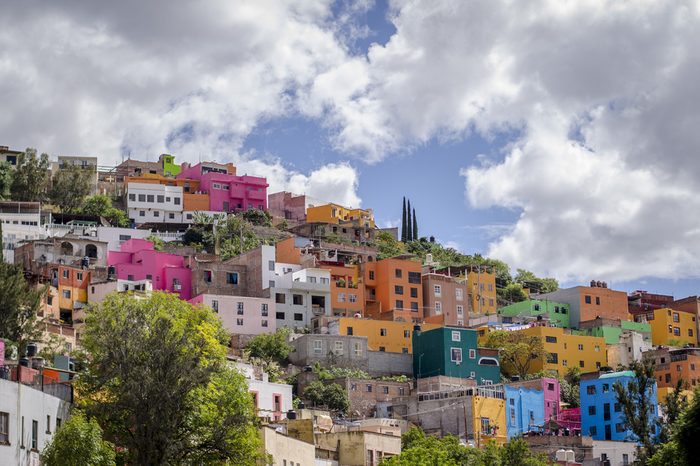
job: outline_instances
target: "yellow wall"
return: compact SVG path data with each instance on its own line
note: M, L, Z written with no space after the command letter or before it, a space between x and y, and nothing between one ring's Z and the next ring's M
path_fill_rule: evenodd
M543 339L545 351L557 355L557 363L550 363L545 360L535 360L530 367L530 373L535 373L544 370L555 370L559 375L564 376L568 368L576 367L583 373L598 371L600 367L607 366L607 353L604 338L597 337L566 334L562 328L546 327L533 327L518 331L530 335L538 336ZM547 342L547 337L555 338L557 342ZM583 367L579 364L583 360ZM582 344L582 350L578 346Z
M372 211L363 209L349 209L337 204L326 204L326 205L307 207L307 222L320 222L337 224L341 222L358 221L363 218L367 220L370 228L374 228L375 225Z
M482 271L479 273L471 271L467 274L467 286L471 301L471 308L473 313L482 314L495 314L497 309L497 296L496 289L495 274L489 273ZM481 298L481 304L478 303Z
M652 345L670 345L672 341L679 341L684 345L688 343L693 346L698 346L696 315L689 313L666 308L654 310L654 320L648 321L652 329ZM679 335L673 334L677 327ZM674 321L675 316L679 322ZM692 332L692 336L688 333ZM669 325L671 329L669 332Z
M59 285L58 294L59 300L59 308L73 311L75 302L87 303L87 290L80 288L67 286L63 285ZM63 293L65 289L70 291L70 298L65 298Z
M478 396L473 396L472 401L473 425L473 431L475 435L475 443L481 447L485 446L486 442L490 440L494 440L500 444L507 442L507 433L505 409L505 401L502 399ZM490 426L498 426L495 436L481 434L481 418L489 418L489 422Z
M412 353L412 334L414 323L366 319L344 318L339 318L339 329L341 335L348 335L348 327L352 327L354 336L366 336L368 339L368 346L370 350L378 351L381 346L387 352L403 353L405 348L407 348L408 353ZM422 330L429 330L440 327L440 325L434 324L422 324ZM386 329L386 336L381 336L381 329Z
M674 390L674 388L668 387L657 387L657 401L660 405L665 403L665 399L667 395L671 394ZM682 390L681 393L688 401L692 401L694 393L693 390Z

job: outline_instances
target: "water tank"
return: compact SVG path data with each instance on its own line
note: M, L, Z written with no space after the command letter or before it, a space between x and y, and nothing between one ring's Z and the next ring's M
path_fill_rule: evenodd
M560 449L556 451L555 456L556 461L561 462L565 462L566 460L566 450L562 449Z
M596 287L596 282L595 280L591 280L590 285L590 287Z
M32 357L36 356L38 349L38 347L36 343L28 343L27 346L27 355L28 357Z
M294 410L289 410L287 413L287 419L291 420L295 420L297 418L296 413Z
M603 288L607 288L607 282L603 282L602 285Z
M306 372L312 372L313 370L312 366L308 365L306 366L304 366L303 371Z
M81 266L84 268L88 268L90 263L90 261L89 257L86 256L82 258L81 262Z
M570 449L565 451L565 461L570 462L575 462L575 452L572 450Z
M44 358L38 357L32 358L30 366L34 369L40 369L45 366L45 362Z
M298 405L299 410L300 409L304 409L305 407L305 403L302 401L300 401Z
M113 278L116 274L116 267L112 265L108 267L108 278Z
M596 284L597 287L602 287L602 283L601 281L597 281Z
M21 358L19 361L20 366L27 367L29 367L30 361L30 359L25 357L26 358Z

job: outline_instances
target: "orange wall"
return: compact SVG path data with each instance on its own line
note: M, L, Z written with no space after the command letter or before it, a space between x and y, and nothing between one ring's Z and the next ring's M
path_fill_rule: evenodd
M467 286L471 302L471 312L479 314L492 314L496 313L497 307L497 295L495 278L495 274L481 271L480 273L474 272L469 272L467 276ZM479 302L481 299L481 305Z
M399 313L411 315L413 319L423 320L423 292L420 280L416 283L409 283L409 272L417 273L420 278L422 267L420 263L411 260L386 259L371 263L367 263L364 272L365 285L375 291L376 300L379 304L380 314L397 309L397 300L403 301L403 309L410 313L403 312ZM402 287L403 294L397 293L396 286ZM416 303L417 310L413 310L410 303ZM370 271L374 271L374 279L370 278ZM414 297L411 296L411 289L415 289ZM400 270L400 277L396 275L396 270ZM369 296L369 289L366 294Z
M297 264L301 264L301 251L295 247L295 238L293 237L277 242L275 246L276 256L275 258L276 262L284 263Z
M340 315L352 317L355 313L359 313L364 316L365 312L365 289L364 284L360 283L359 276L359 266L337 266L321 264L317 267L324 269L329 270L331 274L331 303L333 315ZM350 295L355 295L354 302L350 301ZM350 285L357 285L355 288Z
M601 287L580 287L580 322L592 320L599 316L609 319L632 320L629 314L627 294L623 292ZM590 296L590 303L586 303L586 296Z
M206 211L210 210L210 200L208 194L200 194L184 193L184 200L183 205L184 211Z

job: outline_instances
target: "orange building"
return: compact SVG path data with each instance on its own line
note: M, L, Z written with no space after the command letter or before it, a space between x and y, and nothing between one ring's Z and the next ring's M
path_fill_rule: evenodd
M358 265L346 265L340 262L318 262L317 268L329 270L331 274L331 304L333 316L341 316L352 317L356 314L364 315L365 301L365 288L360 279L360 271Z
M199 191L200 181L193 179L178 179L157 174L144 174L140 176L131 176L125 177L125 184L134 183L159 184L167 186L178 186L183 188L183 211L206 211L210 210L210 201L209 194L205 193Z
M366 310L366 315L375 319L414 322L423 322L423 295L421 274L422 270L421 263L402 257L385 259L375 262L367 262L362 265L365 288Z
M657 383L658 396L659 402L662 402L665 396L674 390L680 380L684 385L683 389L691 394L700 384L700 348L693 348L671 349L662 347L644 354L647 357L653 358L655 363L654 373Z
M73 319L73 311L84 306L87 302L87 291L90 280L90 270L83 269L76 267L61 265L58 270L58 306L60 309L60 319L70 324Z
M545 299L570 304L570 325L574 328L578 328L581 322L593 320L599 317L612 320L632 320L628 309L628 298L625 292L609 289L605 283L591 282L591 285L596 284L596 286L581 286L558 290L554 292L538 295L536 299Z

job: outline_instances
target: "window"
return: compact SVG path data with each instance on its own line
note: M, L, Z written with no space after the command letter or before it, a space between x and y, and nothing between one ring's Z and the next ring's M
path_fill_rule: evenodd
M174 197L173 200L175 205L180 205L181 203L181 199L178 197Z
M409 272L408 275L408 279L409 283L414 284L420 284L421 282L421 276L420 272Z
M334 353L338 355L343 355L344 351L344 345L343 341L335 341L334 344Z
M384 346L380 346L379 348L379 352L385 352L385 348Z
M554 391L555 387L553 383L548 383L547 386L547 390L550 391Z
M628 466L629 464L629 456L627 453L623 453L622 456L622 458L623 466Z
M458 288L457 290L456 288L456 299L459 300L463 300L463 290Z
M38 448L38 421L34 420L32 420L32 430L31 445L31 449L33 450L37 450Z
M418 303L416 302L412 302L410 303L411 311L416 312L418 311Z
M314 354L321 354L322 352L322 341L320 340L314 340L313 343L313 350Z
M510 408L510 423L513 425L515 425L516 421L516 415L515 410L514 408ZM511 404L513 404L512 402L515 400L511 399Z
M205 283L210 284L212 281L212 271L206 270L203 273L203 279Z
M469 358L472 359L476 359L476 350L474 349L469 349Z
M402 278L402 270L400 269L395 269L395 278Z
M608 393L610 391L609 386L609 384L603 384L602 387L602 393Z
M458 331L452 331L451 333L451 337L453 342L457 342L461 341L461 333Z
M545 339L546 342L549 343L557 343L557 338L554 336L546 336Z
M678 323L679 321L679 314L676 312L674 312L673 315L673 322Z
M399 396L404 396L405 394L405 388L403 387L399 387L398 390Z
M226 274L226 278L227 284L232 284L237 285L238 283L238 273L236 272L227 272Z
M237 326L243 326L244 324L244 319L238 318L237 321Z
M597 434L597 427L595 426L591 426L589 429L590 436L596 436Z
M463 314L463 309L464 309L462 305L457 305L456 307L457 315L462 316Z
M620 403L615 403L614 406L614 412L618 413L621 412L621 407Z
M164 203L164 196L162 195L157 195L157 202L160 203Z
M410 338L410 330L404 330L404 338Z
M353 351L355 356L358 357L362 356L362 347L360 343L361 342L354 342L354 347Z
M145 202L146 200L146 195L144 194L139 194L138 197L138 201L141 202Z
M595 302L596 300L596 305L600 305L600 297L596 296Z
M293 294L293 304L296 305L303 305L303 295L297 294Z
M294 320L297 321L303 321L303 314L301 313L294 313Z
M625 432L624 425L623 423L616 423L615 427L615 431L618 433L620 433Z
M380 328L380 336L386 336L387 334L387 329L385 328Z
M284 320L286 319L285 312L276 312L276 319L280 320Z
M442 312L441 302L435 302L435 310L436 314L441 314Z
M680 336L681 334L680 329L679 327L675 327L674 326L673 331L674 336Z
M369 280L374 280L375 276L375 275L374 271L369 271Z
M548 353L547 360L548 363L553 364L557 364L558 362L558 354L556 353Z
M267 303L262 303L261 306L261 315L265 317L267 317L269 308Z
M441 285L434 285L434 295L437 296L441 296Z
M584 347L583 344L578 344L578 349L579 351L583 351Z
M83 272L77 272L76 275L76 279L80 281L84 280L83 279Z
M582 360L579 361L579 366L582 368L586 367L585 366L585 362Z
M387 386L382 386L382 392L383 394L388 395L389 393L389 387Z
M462 361L462 349L460 348L453 348L455 347L451 348L451 361L457 363L461 363Z
M129 201L135 201L136 199L136 195L132 193L130 194L129 195Z
M372 386L371 384L367 384L366 387L366 391L369 393L373 392L372 391Z
M147 195L147 202L152 203L154 202L154 195Z
M688 336L691 337L693 336L693 331L692 329L688 329Z
M285 304L286 301L284 293L276 293L275 298L275 302L279 304Z
M596 413L596 407L594 406L589 406L588 409L588 414L591 415L595 415Z
M160 211L154 211L154 217L159 217L160 215Z
M70 271L68 269L64 269L62 274L63 276L63 278L69 279L70 277Z
M4 412L0 412L0 444L9 445L9 413Z
M70 299L71 297L71 291L69 290L63 290L63 297L67 299Z
M399 295L403 295L403 286L399 285L395 285L394 290L395 294Z
M347 327L347 331L346 334L350 336L352 336L354 331L353 328L354 327Z
M46 434L51 434L51 416L49 415L45 416L47 417L46 430Z
M140 211L139 214L140 217L145 217L145 211Z
M596 352L600 352L600 347L599 345L595 345L594 350Z
M408 354L408 348L406 347L402 347L402 353L404 354Z
M212 306L211 306L214 311L218 313L219 309L219 305L218 300L212 300Z
M261 326L264 327L268 327L268 321L266 320L262 320L261 322Z
M352 391L357 391L357 385L356 383L352 383L350 389Z
M242 302L237 302L237 315L243 315L244 313L244 303Z
M486 435L490 435L492 432L491 433L490 423L490 419L487 417L482 417L481 420L481 433Z
M593 385L589 385L588 387L587 385L586 393L589 395L595 395L596 393L596 387Z
M346 294L344 293L339 293L338 296L338 302L345 302L346 300Z
M591 304L591 296L589 295L585 295L585 303L587 304Z
M348 296L348 300L350 303L354 303L357 302L357 295L352 293L349 293Z
M404 305L403 300L396 300L396 309L403 309L404 307Z

